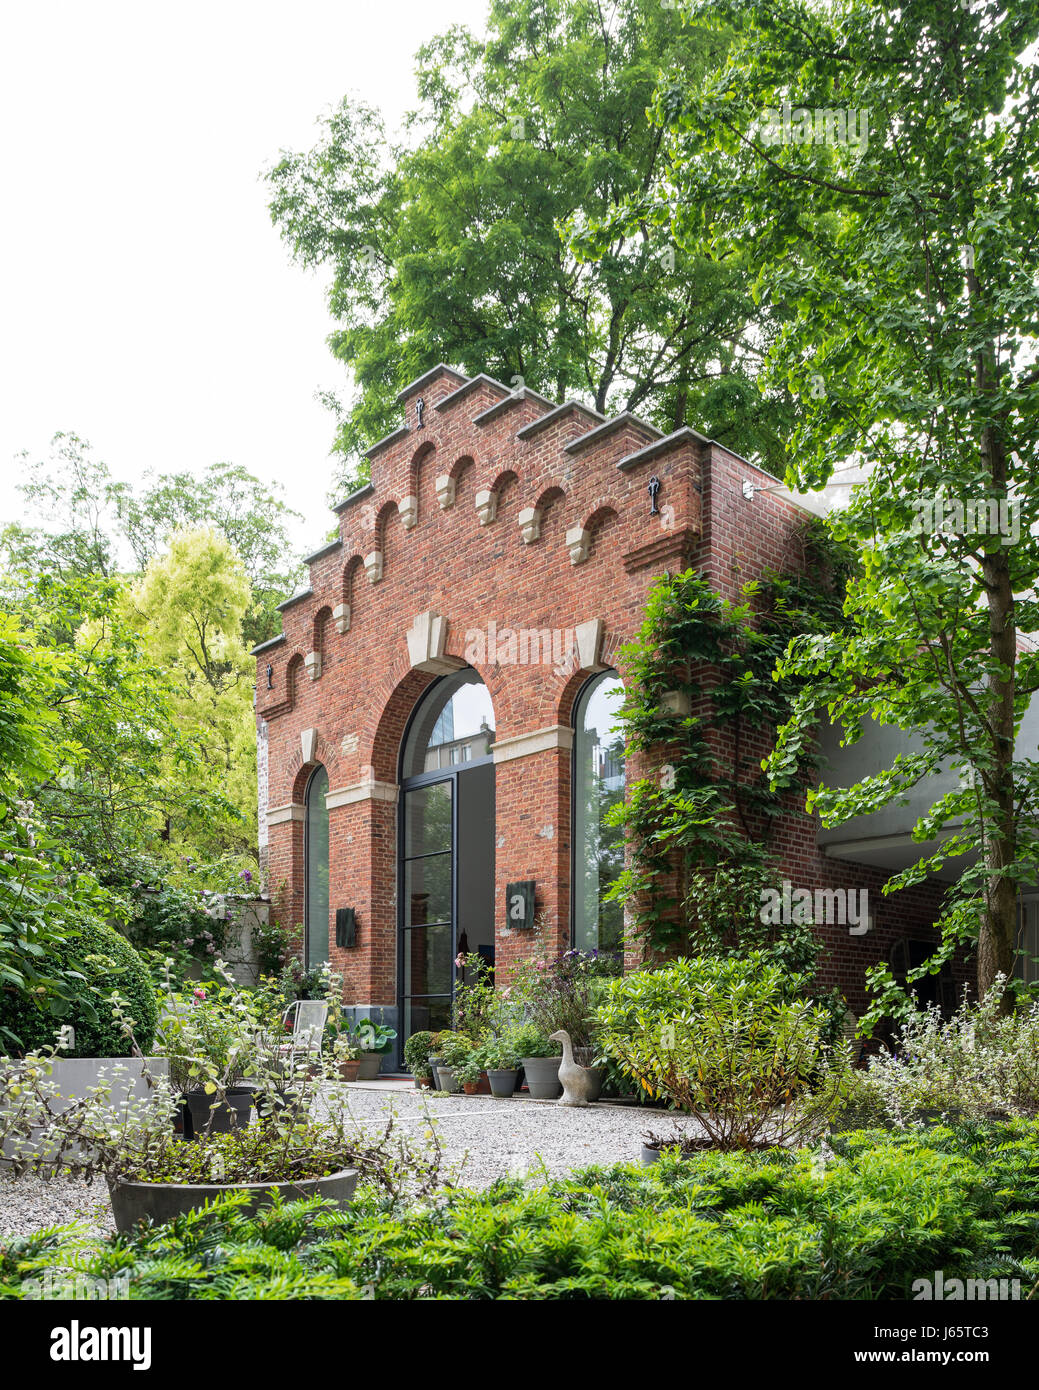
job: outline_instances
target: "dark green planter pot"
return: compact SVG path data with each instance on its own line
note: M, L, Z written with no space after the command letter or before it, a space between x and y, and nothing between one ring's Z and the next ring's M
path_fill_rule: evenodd
M243 1210L250 1214L271 1203L274 1191L286 1201L317 1195L345 1208L351 1200L357 1183L357 1169L345 1169L325 1177L297 1182L233 1184L111 1183L108 1188L117 1231L128 1232L141 1220L150 1220L158 1226L232 1191L243 1190L251 1196Z
M235 1129L247 1127L250 1121L253 1098L252 1088L246 1087L233 1087L228 1090L224 1101L218 1102L201 1090L187 1093L184 1097L193 1138L205 1133L228 1133Z

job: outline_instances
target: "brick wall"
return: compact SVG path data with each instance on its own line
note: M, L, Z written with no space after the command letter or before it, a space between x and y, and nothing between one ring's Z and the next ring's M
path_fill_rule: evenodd
M505 968L527 950L525 934L503 930L505 884L533 877L556 944L569 944L571 758L567 736L576 695L595 669L625 669L617 648L638 629L648 588L659 573L695 565L729 599L766 567L787 568L804 563L796 531L804 514L773 494L742 495L744 477L768 487L774 479L689 429L667 437L628 415L607 422L581 405L556 406L528 390L517 394L483 376L469 381L441 366L401 393L405 425L371 451L372 484L339 505L339 539L311 557L309 591L283 606L284 636L258 649L257 718L267 724L267 865L275 916L291 929L303 919L303 804L307 780L318 762L327 768L330 792L330 905L357 908L358 946L330 952L350 1004L391 1005L396 1002L396 789L401 741L409 717L438 670L473 656L466 634L489 629L564 629L600 620L599 649L568 667L471 659L489 689L495 712L497 745L541 732L542 738L496 766L495 928L497 959ZM865 938L832 939L825 975L860 1003L862 969L882 955L894 932L924 929L934 917L935 894L922 888L882 913L883 929ZM885 875L822 858L809 820L796 817L781 831L780 848L791 879L812 886L878 886ZM413 667L407 635L418 615L430 612L446 620L446 639L427 669ZM648 484L660 480L653 511Z

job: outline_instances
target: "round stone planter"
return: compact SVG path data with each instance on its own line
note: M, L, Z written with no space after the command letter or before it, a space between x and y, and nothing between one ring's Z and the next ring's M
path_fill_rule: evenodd
M128 1232L138 1221L150 1219L158 1226L232 1191L243 1190L251 1196L244 1209L249 1215L270 1204L272 1191L288 1201L317 1195L345 1208L351 1200L358 1180L358 1170L349 1168L321 1178L275 1183L226 1184L110 1183L109 1188L112 1209L117 1231Z
M462 1088L452 1069L440 1063L437 1068L438 1090L452 1094L460 1093Z
M499 1098L507 1098L512 1096L515 1092L519 1074L518 1069L489 1069L487 1073L492 1095Z
M375 1052L362 1052L359 1062L357 1080L373 1080L378 1077L382 1059L382 1054Z
M562 1087L558 1079L559 1068L562 1060L561 1055L552 1057L526 1058L522 1061L529 1093L532 1099L549 1100L558 1098L562 1092Z
M651 1166L659 1161L663 1150L661 1146L651 1144L641 1143L640 1157L642 1166ZM705 1140L700 1142L698 1147L690 1150L680 1149L679 1153L680 1159L687 1160L695 1158L702 1153L710 1149L712 1144ZM664 1145L663 1148L674 1148L674 1145Z
M436 1056L431 1054L427 1060L432 1072L432 1088L438 1091L442 1089L439 1082L439 1065L440 1059Z

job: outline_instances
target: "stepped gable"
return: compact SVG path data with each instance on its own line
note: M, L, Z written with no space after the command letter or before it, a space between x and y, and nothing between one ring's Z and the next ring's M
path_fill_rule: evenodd
M666 435L628 411L610 418L578 401L554 402L525 386L514 389L484 373L470 378L443 362L410 382L399 394L404 422L367 451L372 479L334 506L339 535L308 556L309 585L282 605L283 635L258 646L258 713L269 720L292 706L302 681L320 679L360 621L382 623L395 632L406 614L450 603L446 595L459 589L448 568L461 556L473 573L497 573L504 559L530 570L534 592L567 583L575 570L613 558L628 575L686 565L701 537L702 478L712 445L688 428ZM600 533L609 535L604 549L596 544Z

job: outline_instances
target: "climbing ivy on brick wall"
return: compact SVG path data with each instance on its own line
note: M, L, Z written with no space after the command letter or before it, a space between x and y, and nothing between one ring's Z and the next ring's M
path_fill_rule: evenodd
M761 766L776 727L785 720L801 682L774 676L776 665L792 637L833 630L842 624L843 562L816 528L806 535L806 575L770 573L744 586L739 604L727 602L696 570L660 577L651 590L642 629L621 655L626 669L626 698L619 717L629 755L643 752L652 762L653 772L629 785L624 802L611 812L613 823L624 827L631 848L630 861L608 894L625 904L635 937L652 951L668 952L687 944L691 934L724 935L725 929L755 931L761 888L773 881L772 831L778 817L804 815L802 788L814 767L814 755L805 752L790 768L785 784L772 790Z

